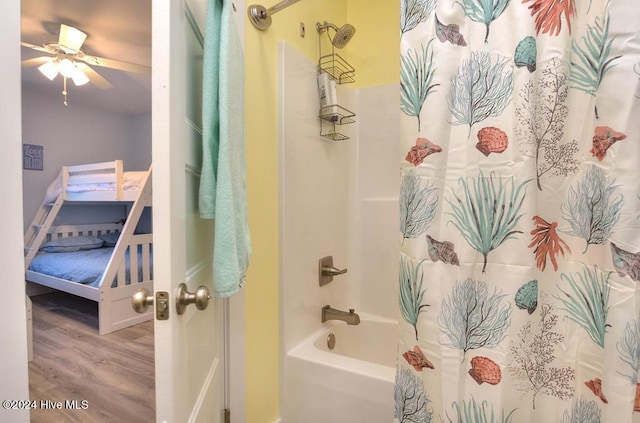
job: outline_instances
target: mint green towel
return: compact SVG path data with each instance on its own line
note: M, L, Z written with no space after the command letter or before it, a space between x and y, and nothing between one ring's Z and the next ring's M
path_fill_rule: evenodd
M231 0L208 0L203 66L203 158L199 197L200 217L214 220L213 282L214 293L221 298L235 294L243 284L251 252L251 245L248 224L246 188L244 122L244 73L243 50L233 15Z

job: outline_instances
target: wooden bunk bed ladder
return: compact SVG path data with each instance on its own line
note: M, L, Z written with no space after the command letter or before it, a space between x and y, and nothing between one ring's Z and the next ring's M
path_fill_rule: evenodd
M25 269L28 269L32 261L45 238L64 202L62 194L59 194L54 203L42 203L25 235L24 243L25 247L24 251L25 255Z

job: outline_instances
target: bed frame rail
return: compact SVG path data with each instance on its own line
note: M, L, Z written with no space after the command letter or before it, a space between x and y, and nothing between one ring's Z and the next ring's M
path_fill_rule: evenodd
M45 237L45 242L57 239L78 236L94 236L98 237L105 234L114 232L119 233L122 229L122 224L118 223L98 223L96 224L66 225L52 226Z

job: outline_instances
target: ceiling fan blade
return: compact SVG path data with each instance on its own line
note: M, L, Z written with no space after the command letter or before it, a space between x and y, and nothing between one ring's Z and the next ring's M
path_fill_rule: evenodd
M91 65L109 68L128 72L144 74L149 74L151 68L148 66L140 65L122 61L94 56L85 55L79 56L78 54L77 58L86 62Z
M21 42L21 46L29 48L37 51L51 54L55 54L55 51L51 51L51 50L43 46L40 46L25 42Z
M30 67L39 66L43 64L52 60L52 58L43 56L39 57L38 57L22 61L21 64L22 68L26 68Z
M60 28L59 39L58 43L59 47L67 53L71 53L75 54L79 51L87 36L87 34L75 28L61 23Z
M100 89L104 89L113 88L112 84L108 82L105 78L100 75L88 65L81 63L77 63L78 68L84 72L87 76L92 84L96 86L96 87Z

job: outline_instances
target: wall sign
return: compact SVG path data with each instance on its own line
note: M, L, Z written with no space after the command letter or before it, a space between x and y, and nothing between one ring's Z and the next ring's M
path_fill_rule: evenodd
M43 146L27 144L23 144L23 170L43 170Z

